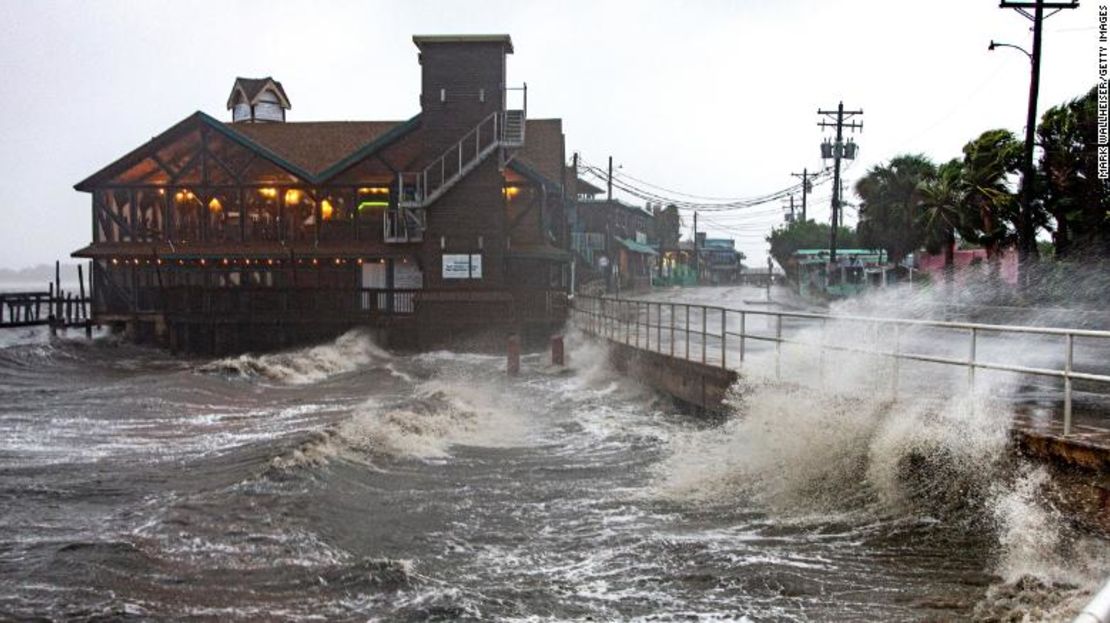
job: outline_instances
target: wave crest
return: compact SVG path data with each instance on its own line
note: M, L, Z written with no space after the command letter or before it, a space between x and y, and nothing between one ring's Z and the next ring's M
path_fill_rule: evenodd
M335 375L353 371L377 361L382 361L392 358L389 353L377 346L366 330L357 329L349 331L330 343L279 353L259 355L246 354L217 360L198 367L197 372L249 378L259 378L292 385L315 383Z

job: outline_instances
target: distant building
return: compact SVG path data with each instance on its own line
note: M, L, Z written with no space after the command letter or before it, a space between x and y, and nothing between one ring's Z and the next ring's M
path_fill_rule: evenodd
M739 282L741 276L743 253L736 250L735 245L735 240L722 238L705 238L700 239L699 246L699 253L703 269L702 282L709 284L730 284Z
M589 183L579 180L579 196L575 202L570 224L572 231L572 249L580 259L582 266L608 282L612 290L617 284L624 289L640 289L650 287L652 274L659 254L654 247L655 221L653 213L616 199L610 200L593 198L601 191Z
M885 250L857 249L837 249L837 263L830 263L831 255L829 249L801 249L794 253L785 269L788 275L793 275L798 285L799 293L805 295L836 298L854 295L870 287L885 287L888 283L888 274L896 267L890 266Z
M566 211L564 138L560 119L526 119L526 91L506 88L506 56L514 51L509 35L414 36L421 67L420 112L408 120L289 122L285 116L292 106L282 84L271 78L235 80L227 102L231 123L196 112L76 185L91 196L92 242L72 255L93 260L93 318L177 349L220 352L270 348L331 336L352 326L373 325L396 344L424 346L467 336L503 337L507 332L548 330L563 323L570 254Z
M977 268L982 271L989 271L989 261L986 250L981 248L974 249L956 249L953 254L954 274L954 281L958 284L963 284L969 275ZM1008 247L1000 250L999 265L999 275L1002 281L1015 286L1018 281L1018 257L1017 250L1013 247ZM916 254L916 268L930 275L935 282L943 281L944 277L945 263L943 252L936 254L923 253Z

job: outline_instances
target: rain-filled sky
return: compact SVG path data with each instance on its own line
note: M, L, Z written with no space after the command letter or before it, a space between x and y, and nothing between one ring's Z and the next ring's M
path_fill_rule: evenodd
M963 144L986 129L1001 127L1023 133L1029 80L1029 59L1016 49L986 50L990 39L1031 47L1029 20L991 0L786 0L521 2L373 1L0 0L0 172L0 267L21 267L55 260L88 243L91 232L89 198L72 185L198 109L227 120L226 99L235 76L273 76L282 81L293 105L288 120L405 119L418 112L419 70L412 34L509 33L517 51L509 60L509 82L529 84L529 117L562 117L569 153L579 151L584 161L602 165L611 154L623 174L685 194L746 199L789 187L792 172L821 167L817 108L863 108L860 156L845 173L849 185L872 165L904 152L923 153L939 161L958 156ZM1097 79L1098 2L1084 0L1079 8L1056 15L1046 22L1040 110L1084 93ZM781 201L762 206L700 216L699 227L711 236L735 237L753 264L764 259L766 232L783 218ZM828 220L829 184L811 194L809 217Z

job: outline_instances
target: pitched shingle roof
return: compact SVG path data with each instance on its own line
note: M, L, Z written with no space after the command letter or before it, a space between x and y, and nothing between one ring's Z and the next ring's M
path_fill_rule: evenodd
M234 131L244 135L292 163L314 174L320 174L330 166L377 139L404 122L400 121L341 121L337 122L297 122L254 124L226 124Z
M253 104L258 96L268 84L273 84L282 103L284 108L291 108L290 102L280 82L276 81L272 77L268 77L257 79L237 77L227 104L228 109L233 108L235 97L235 91L241 88L248 102Z

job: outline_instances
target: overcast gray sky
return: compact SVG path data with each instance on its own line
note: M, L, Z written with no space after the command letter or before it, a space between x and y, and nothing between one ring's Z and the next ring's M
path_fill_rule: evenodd
M412 33L510 33L517 51L509 60L510 83L528 82L530 117L562 117L568 149L599 165L610 153L625 173L697 196L751 197L787 187L790 172L821 167L816 109L845 105L865 110L860 157L846 173L849 183L877 162L903 152L920 152L941 161L956 156L964 143L988 128L1003 127L1022 133L1028 89L1029 61L1017 50L986 51L990 38L1031 47L1029 21L993 0L845 0L573 2L163 1L0 1L0 173L0 266L19 267L61 258L88 242L91 230L88 195L74 191L72 185L198 109L224 120L226 99L235 75L281 79L293 103L288 120L405 119L418 112L419 71ZM1086 92L1097 80L1097 2L1084 0L1078 10L1061 12L1046 23L1040 110ZM736 237L753 262L765 257L765 232L782 217L775 204L727 215L708 215L699 223L712 235ZM828 185L812 194L811 218L828 219Z

